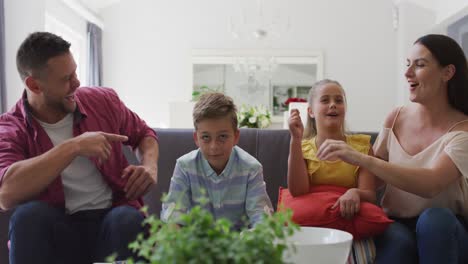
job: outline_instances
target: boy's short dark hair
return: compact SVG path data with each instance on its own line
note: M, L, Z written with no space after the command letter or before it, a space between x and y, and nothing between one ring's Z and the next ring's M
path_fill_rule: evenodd
M195 104L193 112L193 121L195 129L197 129L197 124L203 120L208 119L215 119L225 117L230 117L233 125L233 129L236 130L238 126L237 109L231 97L225 95L221 93L208 93L202 95L199 99L199 101Z
M16 62L18 71L22 80L29 76L39 77L39 72L45 68L49 59L60 55L68 53L71 44L60 37L54 34L47 32L34 32L27 37L22 43L17 51Z

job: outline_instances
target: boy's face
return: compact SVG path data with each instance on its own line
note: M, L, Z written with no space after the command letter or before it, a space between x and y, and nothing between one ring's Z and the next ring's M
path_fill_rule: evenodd
M230 117L221 117L223 118L211 119L206 119L201 121L197 124L197 128L193 135L195 143L200 149L204 157L216 173L219 174L223 171L229 159L232 149L238 142L240 133L238 129L234 129Z

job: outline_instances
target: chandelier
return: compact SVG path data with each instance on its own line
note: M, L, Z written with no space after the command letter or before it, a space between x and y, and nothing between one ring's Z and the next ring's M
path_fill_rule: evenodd
M265 53L264 51L272 48L272 44L282 36L285 32L289 30L289 17L281 13L278 4L275 9L274 1L269 1L269 9L264 8L264 0L257 0L256 6L242 9L237 17L233 16L230 18L229 25L231 35L235 42L239 44L252 46L262 51L257 54L235 57L233 66L235 71L243 74L246 76L249 89L253 90L257 89L263 83L270 81L278 65L277 60L274 55Z
M267 82L271 79L278 66L275 56L258 56L256 57L236 57L233 66L235 71L244 74L247 78L247 83L249 88L258 88L262 83Z

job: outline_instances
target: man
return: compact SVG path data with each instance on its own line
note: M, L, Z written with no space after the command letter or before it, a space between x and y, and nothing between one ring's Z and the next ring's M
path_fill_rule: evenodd
M17 207L10 220L9 235L11 244L10 253L10 263L90 263L103 260L112 253L117 253L119 259L129 258L132 254L127 245L136 238L136 234L142 231L143 216L138 209L142 206L142 197L157 180L157 163L159 152L156 134L134 113L123 104L112 89L81 87L76 74L76 65L69 48L71 44L53 34L45 32L37 32L28 36L21 45L17 54L17 68L26 88L22 97L10 111L0 116L0 208L6 210ZM122 152L122 143L138 149L142 160L141 166L129 165Z

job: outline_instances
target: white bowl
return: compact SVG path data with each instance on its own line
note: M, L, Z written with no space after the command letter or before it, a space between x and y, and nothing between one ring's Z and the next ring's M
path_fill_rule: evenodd
M294 235L287 239L289 244L293 244L296 249L295 253L291 246L285 254L285 262L290 263L303 264L301 263L334 264L345 264L350 252L353 237L350 233L343 231L329 228L309 227L301 227Z

